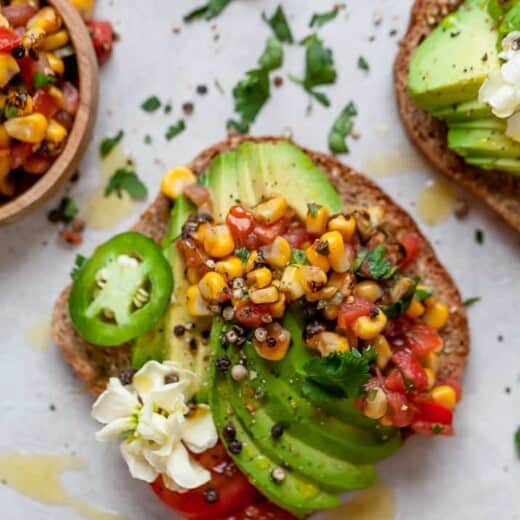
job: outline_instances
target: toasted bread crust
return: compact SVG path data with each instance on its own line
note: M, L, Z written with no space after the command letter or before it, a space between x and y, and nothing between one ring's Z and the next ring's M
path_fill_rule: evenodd
M467 164L460 156L447 147L446 126L426 112L416 107L410 98L407 87L409 64L414 50L435 27L441 19L460 5L463 0L416 0L412 9L409 26L406 34L400 43L400 47L394 66L394 80L398 106L404 125L411 139L432 164L444 174L461 185L473 194L482 199L516 229L520 232L520 177L505 172L484 170Z
M431 245L420 232L412 218L374 183L330 156L312 151L305 150L315 162L321 166L338 190L347 207L369 206L376 204L384 207L388 223L387 230L391 233L414 231L420 238L420 253L409 271L420 276L425 283L434 287L437 295L451 306L451 318L442 332L444 347L440 357L440 374L460 380L469 351L469 335L466 313L458 290L449 274L436 257ZM94 394L102 392L110 376L116 376L130 365L130 349L128 345L106 348L89 344L75 331L68 313L68 296L71 288L66 288L60 296L54 308L51 333L54 340L61 350L66 361L71 364L78 377L83 380ZM133 229L149 235L157 241L161 240L167 230L170 202L162 193L141 217ZM274 137L248 138L236 136L210 147L193 160L188 166L198 173L204 172L215 155L234 148L245 139L259 141L278 140Z

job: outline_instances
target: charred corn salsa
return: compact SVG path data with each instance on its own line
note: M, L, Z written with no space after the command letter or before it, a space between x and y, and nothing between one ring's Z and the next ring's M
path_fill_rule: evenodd
M174 198L183 193L198 206L198 213L187 220L175 244L184 258L189 286L186 297L189 312L194 318L221 316L228 324L222 343L240 347L251 339L257 354L266 360L279 361L285 357L291 343L291 334L281 323L289 305L302 306L306 319L303 337L305 344L323 356L355 350L370 357L370 378L364 386L363 396L355 402L367 417L380 421L383 426L408 427L422 434L452 434L453 410L461 394L458 383L438 376L439 354L444 345L439 333L449 320L449 306L436 298L433 289L422 284L418 278L408 275L406 268L414 261L419 249L418 237L412 233L393 237L386 232L383 208L376 206L331 216L325 207L311 203L303 223L282 196L275 196L250 209L239 205L232 206L222 224L212 220L210 193L195 182L195 176L187 168L177 168L168 173L163 182L162 191Z
M79 96L73 52L69 42L69 33L57 11L51 6L39 4L38 0L25 2L13 0L1 8L0 21L0 201L13 197L25 189L46 172L63 149L72 126L79 103Z

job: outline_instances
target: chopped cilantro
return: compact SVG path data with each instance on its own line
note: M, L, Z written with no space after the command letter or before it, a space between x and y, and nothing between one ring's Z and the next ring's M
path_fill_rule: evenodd
M399 300L383 307L383 311L388 318L395 319L397 318L406 312L410 306L416 292L416 288L419 281L419 277L417 277L410 281L410 284L405 292Z
M278 68L282 66L283 60L283 50L282 45L276 37L272 36L267 39L265 50L259 58L259 63L262 68L266 70L273 70Z
M147 133L144 137L144 143L148 145L152 143L152 137L148 134Z
M414 296L417 300L421 301L425 300L429 298L433 295L433 290L428 287L422 286L417 288L416 287L415 296Z
M56 77L52 74L45 74L41 72L35 72L33 79L33 86L35 90L37 90L45 86L54 84L56 81Z
M171 113L171 112L173 108L171 103L167 103L164 107L164 113L167 114Z
M362 251L359 253L353 265L353 270L357 271L365 261L366 263L366 267L371 277L375 280L391 278L397 270L397 266L392 266L386 257L387 250L381 243L370 252Z
M322 26L336 18L339 12L340 7L339 5L335 5L332 10L327 12L321 13L314 13L311 18L309 25L310 28L316 27L317 28L322 27Z
M100 156L103 158L106 158L117 144L121 141L124 135L123 129L118 132L115 136L105 138L101 141L99 149Z
M357 256L353 264L352 265L352 269L354 273L357 272L366 258L368 254L368 251L360 251Z
M518 427L515 433L514 437L514 441L517 455L520 456L520 427Z
M242 123L252 123L269 97L270 93L270 88L268 70L261 68L251 70L246 73L246 77L242 80L233 88L234 106L235 111L240 114Z
M463 301L463 305L466 307L469 307L481 300L481 297L469 297Z
M114 191L120 199L122 196L122 192L125 191L129 194L132 199L141 199L146 197L148 192L144 183L140 180L135 171L124 168L120 168L112 175L105 190L105 196L110 196Z
M353 119L357 114L357 110L353 102L350 102L342 111L333 124L328 136L328 143L330 151L335 154L342 153L348 153L349 149L345 141L347 136L350 134L353 128Z
M153 112L160 108L161 104L161 102L157 96L151 96L145 100L141 105L141 107L144 111L149 112Z
M203 18L209 20L217 16L230 4L231 0L210 0L208 3L199 7L194 9L183 17L183 20L188 23L199 18Z
M240 258L243 263L246 263L249 257L249 250L245 247L240 247L242 248L237 248L234 253L234 254Z
M56 411L56 407L55 405L51 403L49 406L49 410L53 412Z
M185 130L185 124L184 120L180 119L175 125L170 125L167 130L165 134L165 138L169 141L173 139L176 136Z
M285 14L281 5L279 5L273 15L268 19L264 12L263 17L264 21L271 27L274 33L279 41L292 44L294 41L291 30L289 25Z
M306 254L304 250L295 248L294 247L291 251L291 255L290 262L291 264L308 265L309 265L309 262Z
M436 434L440 434L443 432L444 428L445 427L441 424L435 423L437 424L433 424L431 428L433 433Z
M307 207L308 213L312 218L316 218L318 211L322 206L321 205L314 202L309 202L311 203L307 203Z
M87 261L86 257L80 254L77 254L75 258L74 265L70 273L70 277L74 282L76 280L81 270Z
M360 56L357 63L358 67L359 68L366 71L369 71L370 68L368 63L366 59L362 56Z
M10 105L7 105L4 110L4 114L7 119L9 119L13 117L16 117L18 113L18 109L14 106Z
M479 244L483 244L484 242L485 237L484 235L484 231L480 229L476 229L475 232L475 241Z
M249 130L249 123L244 121L237 121L230 119L229 119L226 124L226 128L228 129L232 129L241 134L246 134Z
M73 198L69 196L64 196L61 200L58 210L64 222L71 222L75 217L78 213L78 208Z

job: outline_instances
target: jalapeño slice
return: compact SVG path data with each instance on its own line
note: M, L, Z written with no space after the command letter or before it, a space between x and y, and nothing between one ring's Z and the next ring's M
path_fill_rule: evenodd
M114 237L99 247L81 269L73 285L69 300L69 313L75 328L85 339L94 344L104 346L113 346L120 345L151 329L165 311L170 299L173 281L171 268L160 247L151 239L137 232L125 232Z

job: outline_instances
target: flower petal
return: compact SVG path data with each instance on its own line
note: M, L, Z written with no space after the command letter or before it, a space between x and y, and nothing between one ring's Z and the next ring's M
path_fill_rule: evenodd
M131 475L134 478L148 482L153 482L159 474L146 460L143 454L143 450L146 449L146 445L140 440L135 440L131 442L123 442L120 449L122 455L128 466Z
M166 385L160 389L154 391L148 395L147 399L154 403L158 407L170 413L175 413L179 412L184 415L188 412L188 408L186 404L187 399L184 392L185 386L185 382L179 382Z
M511 59L502 65L501 70L504 81L513 86L520 84L520 54L516 53Z
M95 434L98 441L106 441L118 439L122 434L126 432L133 431L136 425L135 418L131 417L123 417L119 419L116 419L109 423Z
M166 418L162 415L154 412L154 403L150 401L144 402L144 404L139 414L138 423L136 429L136 433L141 437L148 441L152 441L161 444L167 440L168 434L166 427Z
M91 414L93 418L102 423L106 424L120 418L131 416L139 405L137 395L126 387L122 385L118 378L110 378L107 388L97 399L93 406Z
M520 111L508 118L507 123L506 135L515 141L520 143Z
M215 425L213 421L209 406L201 404L185 418L186 423L183 431L182 438L188 449L194 453L200 453L215 446L218 440L218 436Z
M165 474L178 486L187 489L194 489L208 482L211 478L210 472L191 459L188 452L182 443L178 443L173 450L168 460Z

